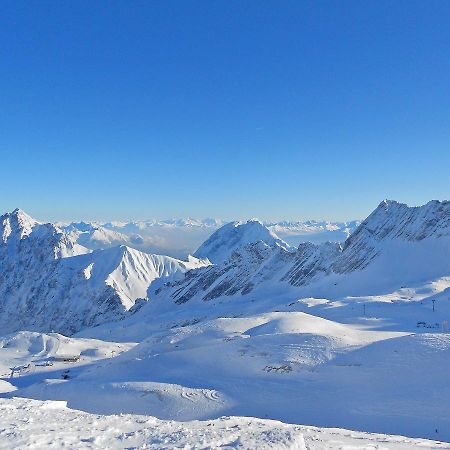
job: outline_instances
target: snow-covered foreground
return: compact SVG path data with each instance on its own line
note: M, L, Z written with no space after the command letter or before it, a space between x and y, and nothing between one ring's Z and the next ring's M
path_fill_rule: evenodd
M408 302L391 301L399 296L398 292L383 296L334 300L306 298L295 301L286 297L264 299L261 293L252 294L237 311L247 311L233 318L236 299L211 305L200 302L174 312L154 309L137 314L126 320L89 329L72 338L54 334L18 333L3 338L0 359L3 363L3 396L68 401L68 407L96 414L145 414L168 420L188 421L217 419L223 416L243 416L273 419L288 423L335 427L450 441L449 383L450 363L450 335L433 326L449 316L450 304L445 297L447 283L443 280L431 286L408 290ZM9 367L31 363L33 367L10 379L5 376ZM423 298L424 292L432 294L444 289L433 313L431 302ZM54 360L57 354L80 354L80 361L72 362ZM418 320L423 320L427 326L417 328ZM43 361L52 361L52 366L43 365Z
M450 444L428 440L378 434L363 433L340 429L329 429L287 424L269 420L240 417L223 417L217 420L184 422L163 421L149 416L127 415L102 416L90 414L67 408L64 402L46 401L15 398L11 399L0 399L0 449L32 449L55 448L104 449L142 448L149 449L261 449L267 448L309 450L344 449L386 449L399 450L422 449L450 449Z

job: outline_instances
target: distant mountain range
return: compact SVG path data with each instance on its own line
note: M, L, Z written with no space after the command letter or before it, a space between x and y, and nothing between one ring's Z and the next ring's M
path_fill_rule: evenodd
M110 222L106 223L90 222L56 223L56 225L67 233L80 244L92 250L102 249L119 245L126 245L145 252L164 254L179 258L185 258L192 253L215 231L228 222L218 219L188 219L153 220L134 222ZM343 242L358 225L359 221L343 222L309 221L282 221L280 222L262 222L268 229L292 246L297 246L302 242L313 242L317 243L329 241L336 242Z
M4 395L45 400L66 400L71 408L99 414L153 414L165 419L190 420L223 416L243 415L328 426L436 437L448 440L449 420L446 414L450 342L447 325L450 315L450 201L432 201L418 208L392 201L384 201L342 242L304 242L295 247L258 220L228 223L217 229L209 227L210 234L189 259L183 260L148 253L122 245L92 251L81 244L83 233L90 233L91 224L77 224L64 229L56 225L39 223L18 209L0 217L0 343ZM11 367L26 371L18 378L5 380ZM68 350L81 360L69 364L64 360ZM445 400L436 402L436 392ZM314 440L320 449L324 442Z
M202 257L217 260L218 264L191 271L182 279L171 283L171 288L164 289L159 294L181 304L193 300L208 301L225 297L248 294L257 289L268 291L274 288L287 290L293 287L301 288L301 295L319 296L324 293L339 297L345 295L377 294L405 285L450 275L449 255L450 251L450 202L433 201L421 207L412 207L393 201L383 201L367 219L362 222L343 244L329 242L320 244L301 243L296 250L288 247L260 222L255 222L224 227L212 235L196 254ZM255 239L246 239L250 225ZM242 236L241 245L234 244L237 235Z
M298 295L319 297L323 293L335 296L368 294L372 295L405 285L450 276L450 202L433 201L421 207L412 207L393 201L383 201L368 218L356 227L357 223L344 224L294 223L265 224L256 220L229 223L216 230L218 222L137 223L96 225L87 223L60 225L39 223L19 209L0 217L0 327L5 332L23 329L60 332L72 334L84 328L127 317L144 305L151 310L154 302L145 303L150 298L169 307L195 301L205 302L229 298L241 297L258 290L284 292L299 289ZM116 231L153 228L174 229L208 229L211 234L192 256L184 260L144 252L122 243L144 245L137 236ZM316 235L318 231L349 233L354 230L343 243L335 242L320 243L304 242L297 247L290 245L275 233L274 229L305 231L305 236Z

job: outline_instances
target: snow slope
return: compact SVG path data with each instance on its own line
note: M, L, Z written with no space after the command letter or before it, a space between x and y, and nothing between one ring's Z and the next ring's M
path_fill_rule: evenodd
M62 365L52 368L35 365L33 371L10 379L4 378L0 389L5 402L14 402L13 396L38 400L65 401L69 407L95 414L142 414L154 416L161 420L218 420L207 428L221 427L222 416L247 416L261 419L245 419L267 425L265 418L295 423L450 441L450 427L448 374L450 370L450 335L447 331L450 318L450 278L449 267L450 208L448 202L434 202L415 208L389 201L381 203L344 244L301 244L295 252L269 239L273 236L260 228L253 242L246 238L234 248L226 238L222 255L230 254L224 262L187 271L180 270L176 279L155 278L148 289L150 301L120 321L105 322L93 328L85 328L71 338L88 346L91 359L71 365L67 379ZM445 444L359 434L354 432L319 429L309 436L310 427L297 426L307 448L375 448L422 445L426 448L445 448ZM144 277L150 260L124 247L111 250L110 257L93 266L82 265L84 279L103 280L107 274L113 274L109 281L130 293ZM24 335L17 356L17 364L36 359L42 350L41 337ZM200 435L189 425L164 422L164 444L170 445L180 435L181 443L190 432L198 440ZM113 342L129 347L113 357L94 353L100 339L108 350ZM15 364L13 346L0 351L6 367ZM81 260L89 261L104 251L60 259L68 264ZM151 443L158 430L156 426L144 436L126 431L143 442ZM204 441L211 446L242 444L234 436L232 441ZM243 433L239 418L227 423ZM266 444L274 447L283 437L277 436ZM122 262L119 269L109 262L116 259ZM220 256L221 250L212 245L208 248ZM123 274L142 273L136 279ZM20 413L10 420L20 421ZM259 239L262 233L270 242ZM145 289L146 280L139 289Z
M46 334L35 332L22 331L0 337L0 377L8 377L10 386L14 386L11 390L15 389L14 383L25 375L32 376L37 373L52 373L56 370L66 370L69 365L65 361L56 361L59 358L80 356L80 360L74 366L87 364L100 359L109 358L132 348L136 344L128 343L113 343L102 340L71 338L55 333ZM10 369L14 367L18 369L12 374Z
M364 318L378 321L363 320L361 308L308 299L293 305L284 305L284 311L250 314L254 303L240 306L241 317L231 317L232 305L218 305L214 314L223 314L223 318L201 320L197 323L173 325L174 315L161 315L138 322L136 315L120 323L84 331L84 341L101 332L113 340L127 335L127 328L139 325L145 338L136 346L114 358L101 360L78 370L72 369L70 379L62 381L60 372L25 375L10 381L18 388L11 395L44 400L66 400L69 407L99 414L149 414L165 420L215 419L225 415L239 415L275 419L285 422L309 424L446 440L450 439L450 417L448 413L449 390L447 376L450 366L450 335L437 333L436 329L416 328L412 331L385 331L379 322L399 313L395 304L383 302L384 309L371 304L370 314ZM422 317L420 301L402 307L409 310L415 324ZM322 306L322 314L335 315L335 321L310 314ZM438 322L450 312L448 307L433 317ZM267 310L269 299L260 298ZM272 300L271 309L282 309L282 305L275 306ZM339 316L352 323L337 322Z
M257 288L268 289L278 285L280 289L289 290L289 285L302 288L301 295L319 296L325 293L336 295L373 295L387 292L418 281L423 282L449 275L448 255L450 251L450 202L433 201L424 206L411 208L393 201L383 201L342 245L330 243L316 244L308 243L300 244L296 251L292 251L276 241L275 237L261 224L257 224L258 234L248 233L239 227L225 226L214 234L195 254L216 259L217 265L197 270L158 294L177 303L184 303L192 299L210 300L239 293L245 295Z
M68 409L64 402L45 402L17 398L10 400L0 400L0 448L28 449L33 448L39 449L44 448L121 449L125 448L168 449L220 449L228 448L243 449L266 449L270 448L300 450L365 449L374 448L398 450L420 449L424 450L439 449L449 449L450 445L435 441L397 436L363 433L340 429L328 429L284 424L276 421L239 417L224 417L214 421L172 422L162 421L153 417L125 415L115 416L99 416Z
M250 220L245 223L239 222L232 222L225 225L211 235L212 236L200 246L193 255L199 258L208 258L212 263L217 264L226 262L230 257L234 251L248 244L255 243L260 241L272 247L279 247L288 250L289 246L266 227L262 223L257 220Z
M71 334L84 327L122 318L139 298L146 298L148 286L158 277L176 277L188 270L205 264L191 257L186 263L169 257L146 254L124 246L92 252L76 243L71 236L51 224L40 224L18 209L0 217L0 306L0 327L3 334L19 330L56 331Z

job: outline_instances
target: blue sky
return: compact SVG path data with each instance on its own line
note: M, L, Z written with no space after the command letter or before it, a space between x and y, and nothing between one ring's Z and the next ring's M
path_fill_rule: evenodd
M236 1L29 1L21 2L3 1L0 12L0 110L1 212L20 207L40 219L138 219L176 216L279 219L321 218L338 220L365 217L384 197L419 205L433 198L447 199L450 191L450 1Z

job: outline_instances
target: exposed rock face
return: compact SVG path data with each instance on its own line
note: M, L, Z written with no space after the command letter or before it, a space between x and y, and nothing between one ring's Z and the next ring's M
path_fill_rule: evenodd
M317 245L309 243L299 245L295 258L291 266L281 280L288 281L291 285L298 286L306 284L322 276L329 275L332 271L332 263L341 253L342 249L339 244L332 243L328 243Z
M276 235L268 231L255 233L256 239L253 243L246 242L253 236L246 233L243 225L229 224L220 229L199 249L204 256L211 254L219 263L210 267L200 269L187 273L185 278L168 286L163 293L179 303L183 303L193 298L208 300L222 296L248 293L265 282L280 283L284 282L297 287L310 285L321 280L325 281L363 271L372 266L375 261L388 261L394 259L404 265L409 263L411 254L416 258L411 272L431 274L429 260L434 264L433 250L437 245L440 251L436 255L436 276L442 276L445 272L445 266L450 276L450 256L448 262L443 260L447 248L450 255L450 201L432 201L421 207L412 207L393 201L383 201L367 219L363 221L342 247L335 243L314 244L310 243L300 244L295 253L278 242ZM382 265L378 273L388 280L392 268L390 264ZM399 272L398 280L409 270L404 267ZM422 246L414 245L423 242L427 244L427 250ZM231 248L233 249L229 257L225 259ZM421 259L426 256L421 267ZM243 240L246 244L238 246Z
M90 253L87 249L77 244L72 237L51 224L41 224L19 210L0 216L0 327L4 333L25 329L41 331L57 331L66 334L72 334L84 327L122 318L138 298L145 298L148 287L155 279L165 276L174 276L204 264L195 259L185 262L167 257L142 253L124 246Z
M412 207L393 201L385 200L369 215L346 241L344 245L342 254L333 265L333 270L338 273L348 273L352 271L364 269L378 256L386 249L390 242L417 242L426 239L437 239L450 236L450 202L431 201L421 207Z
M274 233L257 220L250 220L245 223L239 222L232 222L225 225L211 235L209 239L204 242L194 254L198 258L208 258L212 263L217 264L225 263L232 255L234 251L246 245L260 241L264 242L271 247L279 247L288 250L290 246L282 240Z
M19 210L0 216L0 326L4 333L25 329L40 331L55 331L71 334L85 327L123 318L138 300L154 294L181 304L194 300L208 301L225 296L245 295L260 287L295 288L320 286L328 292L330 287L338 284L348 290L349 286L386 283L400 287L405 282L414 282L420 278L450 276L450 202L432 201L421 207L412 207L392 201L383 201L342 245L329 243L321 244L303 243L295 251L258 221L227 224L211 236L195 254L216 261L215 265L193 258L186 262L168 257L148 254L123 246L93 252L76 243L74 236L51 224L41 224Z
M277 268L283 268L287 262L293 258L293 254L275 244L271 246L264 242L258 241L246 245L233 252L226 263L207 267L202 270L193 270L186 274L185 278L177 282L171 283L173 290L172 298L178 303L184 303L197 295L204 300L210 300L223 295L245 294L250 292L254 287L267 279L271 279Z

